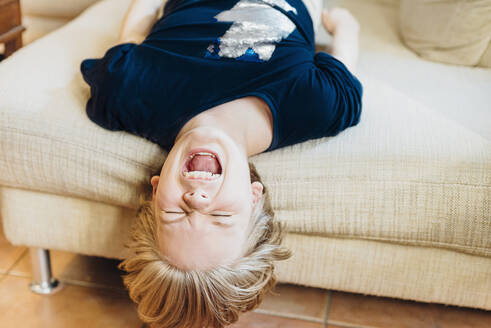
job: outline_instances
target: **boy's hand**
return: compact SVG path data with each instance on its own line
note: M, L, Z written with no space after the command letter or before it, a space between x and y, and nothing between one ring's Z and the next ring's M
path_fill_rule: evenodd
M359 23L349 11L343 8L336 7L329 10L323 8L321 16L321 20L324 27L327 32L332 35L335 35L340 28L344 30L350 30L354 32L358 33L359 29Z

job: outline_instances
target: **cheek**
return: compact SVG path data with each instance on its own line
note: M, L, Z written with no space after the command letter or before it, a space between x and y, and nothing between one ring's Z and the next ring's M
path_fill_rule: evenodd
M166 179L162 176L160 179L156 194L156 201L160 208L160 209L164 209L166 207L173 206L173 204L177 203L179 199L179 194L180 190L177 184L172 182L172 179Z
M243 212L243 215L238 223L239 229L242 234L241 239L245 240L249 234L252 228L253 224L253 219L251 218L252 214L252 209L251 211L250 209Z
M252 228L252 225L246 225L242 227L241 226L241 230L237 236L236 234L235 240L236 241L234 241L237 246L237 250L241 257L242 256L247 252L247 251L250 246L250 242L248 238L250 234L250 230L248 229Z

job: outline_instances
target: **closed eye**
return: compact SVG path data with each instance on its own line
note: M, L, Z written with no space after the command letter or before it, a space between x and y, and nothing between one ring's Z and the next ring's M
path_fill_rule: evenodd
M231 217L232 215L215 214L210 214L210 215L220 217ZM163 211L166 213L181 214L186 214L183 212L177 212L167 211Z

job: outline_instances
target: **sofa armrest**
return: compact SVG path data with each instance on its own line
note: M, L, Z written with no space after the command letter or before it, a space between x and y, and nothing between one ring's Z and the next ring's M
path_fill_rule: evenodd
M84 10L99 0L65 0L61 1L57 0L21 0L22 13L25 15L29 15L69 19L73 18L77 16Z
M23 15L22 18L23 26L25 26L26 30L23 34L23 44L26 45L61 27L71 20L71 18L50 17L46 16L30 15Z

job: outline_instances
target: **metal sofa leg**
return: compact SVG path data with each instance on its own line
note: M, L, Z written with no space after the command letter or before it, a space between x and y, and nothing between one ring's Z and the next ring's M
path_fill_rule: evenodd
M31 290L35 293L40 294L52 294L61 289L64 286L59 281L52 277L50 255L49 250L40 248L30 248L29 250L31 262L32 279L33 279L29 286Z

